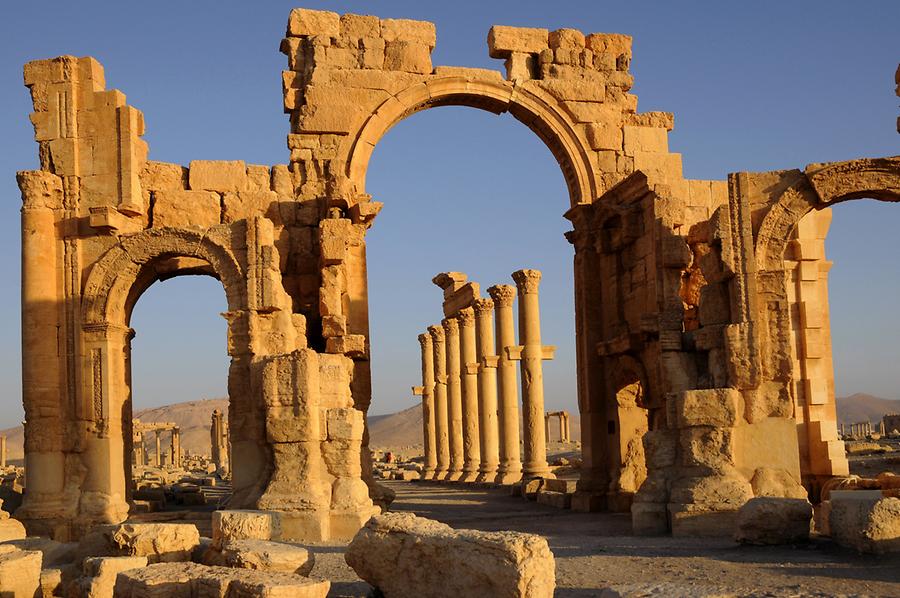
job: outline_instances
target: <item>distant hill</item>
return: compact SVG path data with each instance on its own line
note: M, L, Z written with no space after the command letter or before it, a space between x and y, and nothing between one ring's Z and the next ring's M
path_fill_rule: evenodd
M211 415L214 409L220 409L227 418L228 406L228 398L218 398L193 401L140 410L134 414L135 418L147 423L160 422L174 422L180 427L182 449L195 454L210 454L210 431ZM4 430L0 430L0 435L7 435L8 461L15 462L24 460L24 434L22 425ZM153 434L149 434L144 437L147 450L155 451L155 439ZM168 447L168 436L166 433L163 437L163 446Z
M384 415L368 416L370 446L374 448L392 448L413 445L422 445L423 424L421 402L412 407L396 413ZM572 440L580 440L580 422L578 412L570 412L570 431ZM558 430L555 417L551 425L551 440L558 439Z
M869 421L874 423L880 421L885 413L900 413L900 400L885 399L862 393L857 393L846 397L840 397L836 398L838 421L847 424Z

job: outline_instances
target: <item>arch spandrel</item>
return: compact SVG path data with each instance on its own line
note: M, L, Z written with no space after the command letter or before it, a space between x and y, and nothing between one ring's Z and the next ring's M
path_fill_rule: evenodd
M423 82L415 83L381 103L370 115L356 133L347 136L341 149L341 156L346 167L346 175L360 193L364 192L368 164L375 147L382 137L395 125L412 114L438 106L465 106L500 114L508 112L534 132L545 143L559 163L568 187L571 207L578 204L591 203L597 195L597 184L593 174L587 144L568 115L558 106L559 102L549 95L535 88L525 89L516 83L498 79L476 79L459 76L433 76Z

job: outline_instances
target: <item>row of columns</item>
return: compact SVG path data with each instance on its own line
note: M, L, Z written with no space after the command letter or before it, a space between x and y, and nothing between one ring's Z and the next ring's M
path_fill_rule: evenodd
M874 429L871 422L861 422L859 423L854 423L849 425L849 436L854 437L864 437L872 434ZM885 428L884 423L882 420L879 424L879 433L884 436L885 433ZM842 422L840 425L840 432L841 436L845 436L845 426Z
M542 361L552 358L554 348L541 343L538 290L541 274L535 270L520 270L511 275L517 286L495 285L488 289L489 298L477 298L477 285L470 302L418 337L422 354L422 386L414 388L414 393L422 396L425 455L424 479L511 484L525 478L552 477L546 458ZM520 460L518 391L516 381L516 361L521 372L525 462ZM520 344L516 344L512 307L518 295Z
M570 427L570 417L568 411L559 411L555 412L548 412L545 416L545 431L546 437L549 442L550 434L550 422L553 417L557 417L559 426L559 442L571 442Z
M147 459L144 443L144 434L151 431L155 433L155 445L154 466L159 468L167 465L179 469L182 465L182 454L180 442L180 428L172 424L144 424L135 420L133 427L132 449L133 461L135 465L147 465ZM170 431L170 441L167 462L163 462L161 435L164 431Z

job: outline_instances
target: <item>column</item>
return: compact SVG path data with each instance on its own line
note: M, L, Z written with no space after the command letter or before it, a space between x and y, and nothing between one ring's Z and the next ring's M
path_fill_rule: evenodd
M449 443L449 435L446 362L446 353L444 329L440 326L429 326L428 331L432 340L434 375L434 384L436 467L433 479L444 479L449 471L450 456Z
M427 334L421 334L417 337L421 347L423 434L424 456L424 464L423 479L433 479L437 465L434 393L435 380L434 367L434 359L431 336Z
M542 362L545 357L545 349L541 342L538 288L542 274L536 270L525 269L514 272L512 277L517 286L519 303L519 339L522 346L520 366L523 401L524 452L523 477L527 478L542 477L552 477L546 458L546 436L541 420L544 413Z
M160 431L158 428L155 432L155 442L156 446L155 459L155 466L158 468L162 466L161 444L160 439Z
M570 420L570 416L568 412L564 412L564 420L565 442L571 442L571 433Z
M451 481L459 480L463 474L463 447L461 382L459 329L457 321L453 318L445 318L442 322L445 334L447 374L447 393L449 436L450 464L449 471L445 479Z
M211 419L210 439L211 443L211 453L210 457L217 470L221 469L222 463L221 447L222 427L222 414L217 408L212 412Z
M480 438L478 400L478 386L476 352L476 336L474 316L474 308L467 307L459 310L456 317L459 325L460 348L461 389L463 446L463 474L459 481L466 482L474 482L478 476L481 459L480 450Z
M7 465L7 436L3 434L0 438L0 468L5 468Z
M885 436L886 432L885 425L883 419L879 422L879 433L882 437Z
M479 474L475 481L482 482L494 482L499 464L499 440L497 390L497 357L494 353L493 308L493 300L485 298L476 300L474 304L476 339L476 361L478 365L478 396L480 443L480 455Z
M544 417L544 426L545 438L549 443L550 435L550 424L551 414L545 412Z
M495 309L495 316L498 392L499 466L495 482L501 484L513 484L521 479L522 467L520 455L519 430L519 416L516 371L516 365L504 348L515 345L515 336L512 307L515 296L515 288L510 285L497 285L486 289L493 301Z
M171 432L171 448L172 456L171 463L176 468L180 468L182 464L181 461L180 432L179 427L174 427Z

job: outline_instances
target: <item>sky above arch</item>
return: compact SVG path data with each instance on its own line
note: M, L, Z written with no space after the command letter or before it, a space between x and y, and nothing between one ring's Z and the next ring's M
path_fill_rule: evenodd
M633 72L640 111L663 110L676 113L669 149L682 153L686 177L721 180L731 171L801 168L808 163L900 154L893 75L900 57L900 3L886 1L857 4L830 1L778 3L524 2L304 2L303 7L435 21L438 35L433 64L502 69L502 62L488 58L485 39L491 24L620 32L634 36ZM447 107L414 114L387 133L371 156L366 190L386 205L368 236L374 387L372 413L389 413L415 404L408 387L419 383L417 333L440 319L440 290L429 281L439 271L460 269L482 284L511 283L510 272L524 266L542 270L543 341L559 346L555 361L545 363L547 408L575 410L572 249L563 237L568 196L561 173L549 151L529 130L509 116ZM120 89L145 116L151 159L185 164L192 159L239 159L258 164L286 163L288 122L281 109L281 72L287 61L277 50L293 2L252 3L200 0L187 3L51 2L10 4L0 20L0 227L0 325L0 428L21 421L20 264L19 196L14 171L37 168L37 150L28 116L31 106L20 72L25 61L64 54L93 55L105 66L107 87ZM859 392L900 399L898 323L894 307L900 288L900 206L862 201L836 207L828 243L832 320L838 395ZM134 314L134 391L136 408L225 394L225 300L220 284L209 278L180 278L153 285L138 302Z

